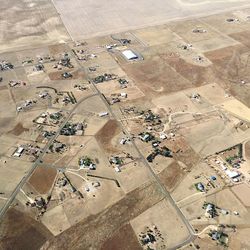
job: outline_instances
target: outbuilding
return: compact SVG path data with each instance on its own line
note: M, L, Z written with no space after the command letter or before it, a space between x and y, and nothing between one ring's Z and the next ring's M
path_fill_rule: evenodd
M122 52L123 56L128 60L134 60L138 59L138 57L133 51L129 50L126 50Z

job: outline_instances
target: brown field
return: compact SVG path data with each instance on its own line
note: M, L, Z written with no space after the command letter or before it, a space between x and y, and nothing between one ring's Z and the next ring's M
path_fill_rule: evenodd
M29 129L24 127L23 128L23 124L19 122L14 128L13 130L9 131L9 133L16 135L14 136L18 136L20 135L24 132L29 131Z
M249 59L248 61L249 56L248 47L241 45L236 46L231 46L226 48L213 51L206 53L206 57L213 62L213 66L216 71L219 75L220 81L217 81L220 85L227 89L229 93L238 99L250 108L250 102L248 94L250 90L250 85L243 85L239 83L243 79L247 84L250 80L249 67Z
M100 130L96 135L96 139L105 150L110 153L114 152L118 152L116 148L112 146L111 141L113 137L114 137L120 133L120 129L118 123L114 120L109 120Z
M217 82L218 77L218 73L214 70L212 66L205 67L201 66L198 66L187 62L183 59L178 57L174 58L168 57L170 58L166 58L166 59L168 63L175 71L188 80L193 83L193 87L198 87L207 83L208 82Z
M13 208L11 208L7 213L3 221L0 225L0 235L1 233L0 242L0 249L11 250L39 249L44 243L48 239L53 235L40 223L33 219L29 216Z
M107 239L101 247L100 249L103 250L142 250L142 248L138 241L133 229L130 224L126 224L117 230L111 237Z
M50 168L38 167L34 172L32 175L29 180L29 184L31 184L37 192L41 194L45 194L48 193L51 188L53 184L57 173L56 169L52 168Z
M173 141L167 141L166 144L167 147L174 152L174 157L173 157L175 160L183 162L188 168L189 169L190 169L195 165L197 164L199 160L199 156L198 155L188 144L186 140L182 137L178 137Z
M52 72L48 74L51 81L52 80L71 80L82 78L84 77L84 73L82 71L78 70L71 71L67 70L63 70L65 71L53 72ZM62 75L64 72L68 72L69 74L69 71L72 75L72 77L67 79L64 79L62 76Z
M159 175L160 181L161 179L162 184L164 184L167 190L170 192L173 190L185 174L178 163L175 161L172 163L162 171Z
M136 217L143 212L158 202L163 198L161 193L155 183L151 183L137 189L129 193L122 199L115 204L96 215L92 215L78 223L54 238L48 241L41 249L73 249L99 249L103 245L106 240L114 235L115 231L132 219ZM85 232L80 234L79 232Z
M247 159L250 159L250 141L247 141L245 145L245 155Z
M243 183L245 184L241 184L233 187L232 190L235 194L242 202L245 206L250 207L250 188L247 184Z
M230 239L229 245L229 249L250 249L249 234L250 236L250 228L239 228L236 233L231 236Z
M132 80L136 82L138 86L144 94L146 94L148 98L158 96L162 94L170 93L192 87L192 83L176 72L169 66L163 55L157 55L149 57L142 62L136 64L132 64L122 65L123 69Z
M248 47L250 47L250 40L249 42L250 31L248 30L246 31L236 33L230 34L230 38L231 37L236 40L243 44L244 45Z

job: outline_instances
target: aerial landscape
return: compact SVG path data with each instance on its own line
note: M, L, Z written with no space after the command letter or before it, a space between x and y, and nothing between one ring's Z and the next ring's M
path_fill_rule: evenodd
M172 249L231 250L250 249L250 15L250 0L128 0L124 1L58 0L0 0L0 199L0 250L46 250L55 249L104 250L157 250Z

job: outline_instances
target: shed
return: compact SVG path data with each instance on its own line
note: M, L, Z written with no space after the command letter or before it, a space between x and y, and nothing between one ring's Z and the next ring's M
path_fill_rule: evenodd
M138 57L133 51L129 50L126 50L122 52L123 56L128 60L134 60L138 59Z
M232 171L228 169L224 172L229 176L227 177L229 177L233 179L234 178L236 178L240 176L240 173L236 172L237 171Z

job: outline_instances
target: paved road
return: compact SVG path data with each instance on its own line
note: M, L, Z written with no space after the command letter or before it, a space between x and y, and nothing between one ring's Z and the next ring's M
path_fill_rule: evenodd
M2 208L1 207L0 214L0 222L3 218L3 217L12 203L19 192L29 178L37 167L38 167L43 157L46 153L50 146L60 133L60 131L70 119L75 110L77 109L80 104L89 98L90 98L99 94L97 93L90 95L79 100L78 102L65 118L63 122L58 129L56 133L50 140L42 150L42 151L37 159L32 166L28 172L22 179L16 187L12 193L8 200Z
M119 121L115 114L108 103L106 99L93 82L91 78L88 76L88 72L85 69L77 59L74 53L70 53L75 58L78 63L79 67L83 70L88 78L88 79L92 84L94 88L103 102L109 112L110 116L115 120L117 121L121 128L126 134L126 136L130 138L133 146L136 151L144 164L147 167L157 183L165 197L166 200L169 201L174 208L181 219L187 228L189 232L189 237L178 245L171 249L177 249L188 244L196 238L194 229L193 228L180 209L176 204L174 200L161 182L159 178L155 173L144 156L140 151L129 132L126 129Z
M32 174L39 164L46 152L60 133L60 131L70 119L72 115L79 105L87 99L97 95L100 97L104 104L111 117L116 120L128 137L131 138L130 133L123 126L119 121L119 120L114 113L107 101L99 90L89 77L88 77L94 88L96 93L89 96L85 97L78 101L78 102L74 107L69 113L62 123L58 129L56 133L46 145L43 149L41 153L36 161L28 172L23 178L17 186L4 206L0 212L0 220L1 220L14 200L16 196L20 190ZM139 156L142 160L144 164L149 170L155 180L160 188L161 191L164 195L166 200L170 202L183 222L186 226L189 232L189 237L178 245L171 249L176 249L181 247L189 243L196 238L195 233L193 228L188 221L173 199L151 167L133 140L131 139L132 144L134 148L137 152ZM77 59L74 53L71 52L71 54L76 60L80 68L85 72L86 76L88 76L88 72L84 68ZM70 47L68 51L71 51Z

